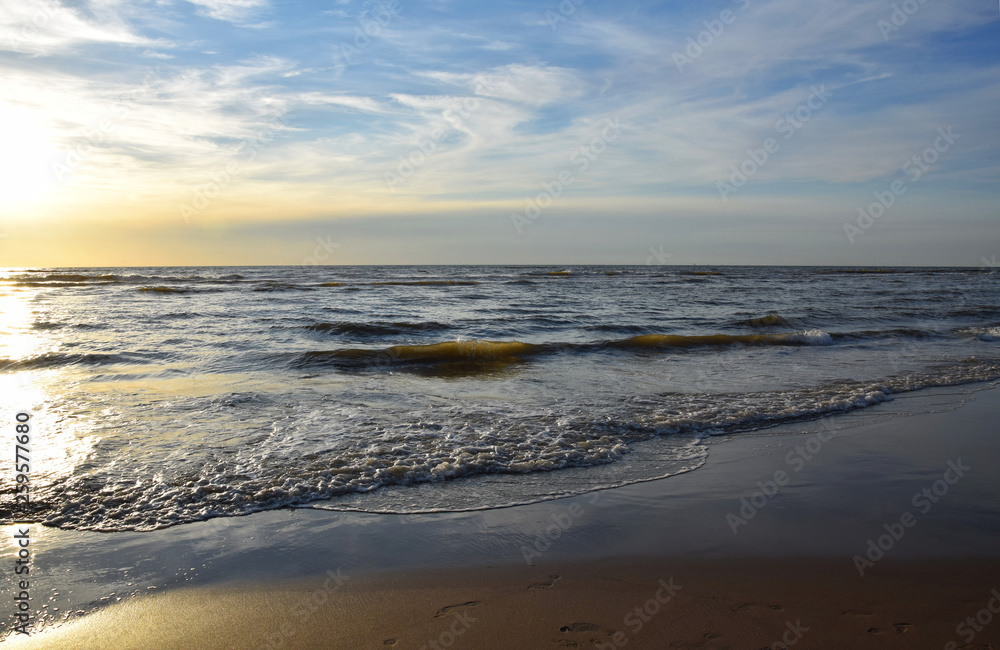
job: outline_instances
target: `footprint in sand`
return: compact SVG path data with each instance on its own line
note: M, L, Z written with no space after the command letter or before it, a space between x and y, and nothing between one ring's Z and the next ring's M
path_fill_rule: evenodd
M865 610L846 610L841 613L846 616L865 617L873 615L873 612Z
M900 633L904 633L908 631L911 627L911 625L907 623L897 623L893 625L896 632Z
M868 629L868 634L873 634L877 635L883 633L883 630L882 630L878 628L872 628Z
M560 632L589 632L600 631L600 627L594 624L577 622L570 625L561 627Z
M734 605L730 608L734 612L742 612L757 607L764 608L776 611L782 611L783 607L779 605L770 605L766 606L758 603L743 603Z
M386 646L394 646L398 643L396 639L389 638L391 639L386 639L383 641L383 645Z
M550 575L547 582L542 582L536 583L529 585L527 589L529 590L546 589L552 587L556 581L560 579L560 575Z
M469 602L444 607L434 614L434 618L445 616L457 610L478 606L480 603L477 601L467 601Z

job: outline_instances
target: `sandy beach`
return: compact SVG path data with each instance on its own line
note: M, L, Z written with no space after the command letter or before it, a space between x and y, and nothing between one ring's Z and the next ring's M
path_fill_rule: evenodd
M672 478L527 506L470 513L394 516L298 509L272 512L145 533L108 534L47 530L37 542L36 567L58 566L66 573L36 578L59 599L92 590L97 605L33 635L7 638L9 647L166 648L443 648L447 647L716 648L988 648L1000 641L1000 626L992 622L1000 609L1000 519L996 498L1000 457L993 442L1000 391L979 386L924 391L860 412L775 428L763 434L715 438L705 467ZM148 595L124 597L112 567L121 567ZM74 580L75 568L93 579Z
M628 561L551 565L542 570L523 566L407 573L396 576L347 578L338 583L334 575L295 583L181 590L112 608L25 644L14 642L11 647L56 648L380 648L716 648L987 648L996 643L999 633L987 623L977 633L975 621L997 616L1000 605L1000 563L995 560L888 562L863 580L837 559L766 559L692 560L648 558ZM974 620L956 633L968 616Z

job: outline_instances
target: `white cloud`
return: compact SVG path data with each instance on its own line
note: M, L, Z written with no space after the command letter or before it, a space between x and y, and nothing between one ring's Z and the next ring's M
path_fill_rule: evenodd
M198 6L200 14L216 19L238 24L242 24L256 16L268 6L268 0L187 0L191 3Z
M579 78L576 72L570 69L551 66L531 66L520 64L510 64L479 73L454 73L437 71L421 72L420 75L450 84L465 86L475 95L508 101L520 104L537 107L561 101L566 101L580 97L586 90L587 86Z
M119 18L109 10L101 10L102 21L90 20L78 10L51 0L20 0L16 2L0 2L0 50L4 50L37 55L47 55L71 49L80 45L102 43L151 46L166 44L137 35Z
M366 112L375 113L382 113L386 111L385 107L381 106L376 100L366 97L343 95L331 95L320 93L304 93L295 97L300 103L311 105L321 105L325 104L342 106Z
M148 58L163 59L165 60L174 58L174 56L169 54L148 49L141 52L141 56Z

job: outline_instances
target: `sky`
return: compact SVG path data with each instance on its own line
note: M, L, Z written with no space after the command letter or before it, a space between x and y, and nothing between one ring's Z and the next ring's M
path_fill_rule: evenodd
M0 5L0 266L85 266L309 264L789 264L993 266L1000 257L1000 12L997 2L905 0L552 1L348 0L21 0Z

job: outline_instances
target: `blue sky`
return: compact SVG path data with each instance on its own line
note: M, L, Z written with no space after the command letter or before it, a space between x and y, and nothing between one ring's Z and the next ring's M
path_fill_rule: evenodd
M9 265L310 263L318 238L339 244L323 261L331 263L644 263L933 264L975 265L1000 254L1000 115L1000 6L983 2L728 0L720 2L414 2L231 0L79 1L27 0L0 7L0 129L7 145L0 155L0 264Z

